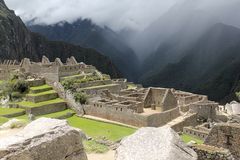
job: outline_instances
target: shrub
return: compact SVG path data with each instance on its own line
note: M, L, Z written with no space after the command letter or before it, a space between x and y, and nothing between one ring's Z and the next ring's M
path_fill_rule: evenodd
M74 82L76 82L72 79L66 79L62 81L61 84L63 85L64 89L68 90L72 90L73 88Z
M28 83L26 81L22 80L15 80L15 81L13 85L13 91L21 93L24 93L28 91L29 87Z
M23 80L15 79L11 79L13 80L5 81L5 82L1 84L2 95L5 96L9 96L10 100L12 100L12 98L18 98L22 97L21 93L22 94L28 91L29 88L28 83Z
M87 100L87 95L85 93L79 92L77 93L75 93L74 96L75 101L80 103L81 104L86 104Z

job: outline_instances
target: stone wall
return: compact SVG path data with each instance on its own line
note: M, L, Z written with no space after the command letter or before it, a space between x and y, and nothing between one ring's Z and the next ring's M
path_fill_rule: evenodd
M179 108L177 108L179 107L172 109L164 112L152 114L153 115L148 116L147 120L148 126L155 127L159 127L164 125L176 118L180 116Z
M76 90L81 90L90 95L96 95L101 94L103 90L108 90L112 93L118 94L120 92L121 88L122 87L118 84L112 84L108 85L96 86L84 88L79 88Z
M84 108L84 110L87 115L91 115L103 118L110 120L116 121L127 124L139 127L148 126L147 121L147 117L134 113L130 110L125 109L121 111L122 110L116 110L116 108L114 107L108 106L110 107L102 106L95 106L85 105Z
M218 104L214 102L202 102L198 103L195 103L190 105L189 107L189 111L192 113L197 113L197 115L198 117L206 119L206 120L211 119L213 120L216 119L216 109L218 108Z
M198 137L200 139L205 140L207 137L209 133L209 132L201 130L191 127L184 127L183 129L183 133L194 136L194 137Z
M169 126L177 132L182 132L184 127L189 126L196 126L200 123L197 122L197 114L191 114L183 116L183 118L178 121L174 122L175 123L168 124Z
M238 124L229 124L223 123L225 124L219 124L213 127L208 136L205 142L205 144L228 149L233 155L239 158L240 158L240 133L240 125Z
M70 108L74 110L77 114L81 115L85 114L84 109L83 111L83 106L79 103L77 103L74 99L74 98L73 94L69 91L65 91L63 86L62 86L60 82L56 82L52 83L49 83L47 84L51 85L58 94L59 97L63 99L64 99L67 104L68 108Z
M38 107L34 107L30 108L32 107L19 106L19 108L21 108L26 109L26 113L29 114L33 114L35 116L47 114L61 111L65 110L67 107L65 103L66 102L58 102L60 103L49 104Z
M84 88L88 87L97 86L105 85L112 84L112 80L96 80L98 81L93 81L89 82L81 83L74 84L74 87L77 88Z
M234 158L229 151L229 150L206 145L195 145L190 147L196 152L198 156L198 160L235 160Z

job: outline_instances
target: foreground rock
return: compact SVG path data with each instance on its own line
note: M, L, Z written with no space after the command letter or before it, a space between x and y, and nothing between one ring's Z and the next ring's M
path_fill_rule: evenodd
M26 126L23 130L19 132L15 135L0 140L0 159L3 160L7 159L8 160L87 160L86 154L85 154L81 139L80 132L69 126L66 121L53 119L44 118L40 118Z
M197 154L191 149L184 144L180 139L179 135L170 128L168 127L163 127L159 128L144 128L140 129L134 134L122 140L116 152L115 159L118 160L197 160Z

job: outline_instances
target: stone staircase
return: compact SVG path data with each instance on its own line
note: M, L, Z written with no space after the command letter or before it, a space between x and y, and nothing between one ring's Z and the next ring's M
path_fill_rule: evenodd
M29 84L30 85L30 89L29 93L26 95L26 100L13 105L14 106L18 108L24 109L26 112L26 114L33 114L33 115L38 117L43 116L55 118L62 118L60 119L72 117L71 116L75 113L74 112L68 109L67 106L66 102L58 96L57 92L53 90L53 88L45 83L45 81L39 80L35 80L37 81L32 80Z

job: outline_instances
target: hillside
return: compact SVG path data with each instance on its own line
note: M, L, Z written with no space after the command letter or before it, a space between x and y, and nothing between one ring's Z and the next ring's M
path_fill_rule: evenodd
M75 56L78 61L83 61L88 64L91 64L95 66L101 71L109 74L113 77L117 77L121 76L121 73L109 59L93 49L89 49L62 42L52 41L47 40L46 38L38 34L33 33L29 31L20 18L15 15L14 11L8 9L3 0L0 0L0 59L16 59L20 60L25 57L28 57L35 61L39 61L43 54L47 56L52 60L58 57L62 59L66 59L66 58L71 56Z
M239 52L240 48L240 29L230 26L219 23L214 25L193 44L187 50L183 52L179 51L183 56L178 62L169 64L161 70L154 70L142 77L141 82L147 86L151 85L158 86L171 87L175 88L209 95L210 99L220 101L226 101L230 99L235 98L234 94L238 87L239 88L240 75L239 71L240 65L240 56Z
M47 37L51 40L58 40L63 41L77 45L83 46L89 48L93 48L100 52L104 55L110 58L113 62L119 69L124 76L131 80L133 80L137 71L138 59L133 50L122 40L118 34L109 28L105 27L101 27L95 24L93 24L91 20L86 19L82 20L83 19L79 19L72 23L65 22L61 22L53 25L33 25L32 22L28 22L28 27L31 31L39 33ZM131 63L128 62L131 61Z

